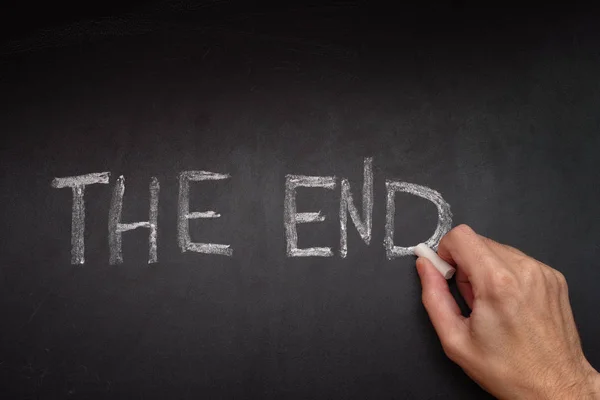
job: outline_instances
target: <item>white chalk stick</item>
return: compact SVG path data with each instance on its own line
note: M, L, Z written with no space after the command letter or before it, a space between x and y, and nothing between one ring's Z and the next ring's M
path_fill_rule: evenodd
M434 266L447 280L451 278L457 270L437 255L437 253L435 252L426 245L423 242L414 247L414 253L419 257L424 257L428 259Z

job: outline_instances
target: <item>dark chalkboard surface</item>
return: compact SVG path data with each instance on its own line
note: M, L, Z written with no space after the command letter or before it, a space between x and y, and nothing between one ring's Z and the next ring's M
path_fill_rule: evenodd
M0 288L0 390L2 398L83 398L448 399L479 399L488 396L445 357L422 305L413 256L388 257L386 247L386 180L416 184L436 191L451 208L453 226L465 222L481 233L517 247L565 273L586 356L596 368L600 368L600 274L598 238L600 234L600 57L596 15L559 10L538 14L439 5L374 13L355 1L330 5L261 7L227 2L162 2L109 18L82 19L5 41L0 56L1 205L3 234ZM430 238L439 220L434 203L409 193L398 192L393 200L393 245L409 247ZM287 175L329 177L321 187L297 187L294 204L301 218L323 221L297 224L298 248L330 248L314 257L290 257L284 217ZM341 181L347 178L359 223L363 216L364 166L371 161L373 183L371 240L364 240L347 212L347 255L340 252ZM85 216L85 227L73 241L83 256L73 258L72 233L73 191L54 179L107 172L84 189L75 215ZM189 181L188 209L182 214L181 172L206 171L218 180ZM156 232L155 263L149 246L150 232ZM189 243L221 243L215 255L212 247L195 247ZM121 253L110 254L120 239ZM149 215L152 191L155 217Z

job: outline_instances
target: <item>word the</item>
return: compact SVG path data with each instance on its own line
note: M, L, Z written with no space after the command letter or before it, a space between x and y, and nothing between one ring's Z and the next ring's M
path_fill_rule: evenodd
M297 224L325 221L325 216L320 212L296 212L296 192L298 188L305 187L333 190L337 187L338 179L334 176L286 175L283 220L286 238L286 252L288 257L332 257L334 253L331 247L298 248ZM125 183L124 177L120 176L115 182L110 203L108 222L109 264L114 265L123 263L122 246L122 233L139 228L148 228L149 235L148 263L157 263L158 209L160 186L157 178L152 176L149 187L150 196L148 221L124 223L121 221ZM386 216L384 245L388 259L414 254L414 246L404 247L394 245L395 194L399 192L409 193L431 201L438 208L438 223L433 235L424 243L431 248L436 249L442 236L450 230L452 223L452 216L449 205L437 191L421 185L386 179ZM189 229L189 219L219 218L220 214L213 211L190 211L189 196L191 182L225 180L231 177L227 174L203 171L184 171L179 174L178 214L177 221L177 242L181 251L232 256L233 250L230 245L222 244L192 242ZM339 255L344 259L347 255L347 236L348 214L364 243L370 245L372 233L373 189L373 161L370 157L364 159L364 165L361 213L355 206L349 181L345 177L340 180L340 207L339 211L340 231L340 242ZM71 251L71 264L85 264L84 252L85 208L84 195L86 186L94 184L109 184L110 172L103 172L67 177L54 178L51 184L54 188L72 188Z

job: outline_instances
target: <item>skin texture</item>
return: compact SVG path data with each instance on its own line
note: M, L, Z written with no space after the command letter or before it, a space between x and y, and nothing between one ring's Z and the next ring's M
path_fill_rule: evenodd
M426 258L417 258L417 269L422 285L422 300L447 356L458 365L485 390L500 399L600 399L600 375L584 357L569 301L567 284L564 276L558 271L530 257L518 250L479 235L466 225L460 225L444 236L439 245L438 255L457 268L456 277L458 288L472 311L468 318L463 317L455 300L449 290L447 282Z

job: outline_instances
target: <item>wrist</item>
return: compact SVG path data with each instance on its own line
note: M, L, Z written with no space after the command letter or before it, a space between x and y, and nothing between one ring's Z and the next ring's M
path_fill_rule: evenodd
M568 370L562 374L565 379L557 379L553 381L555 383L544 387L548 390L541 389L538 393L536 398L542 398L548 400L600 400L600 374L588 364L575 376L568 378Z
M578 387L574 387L566 397L563 398L568 399L595 400L600 400L600 373L592 369L590 372Z
M593 376L591 377L590 392L590 399L599 400L600 400L600 373L596 372L595 372Z

